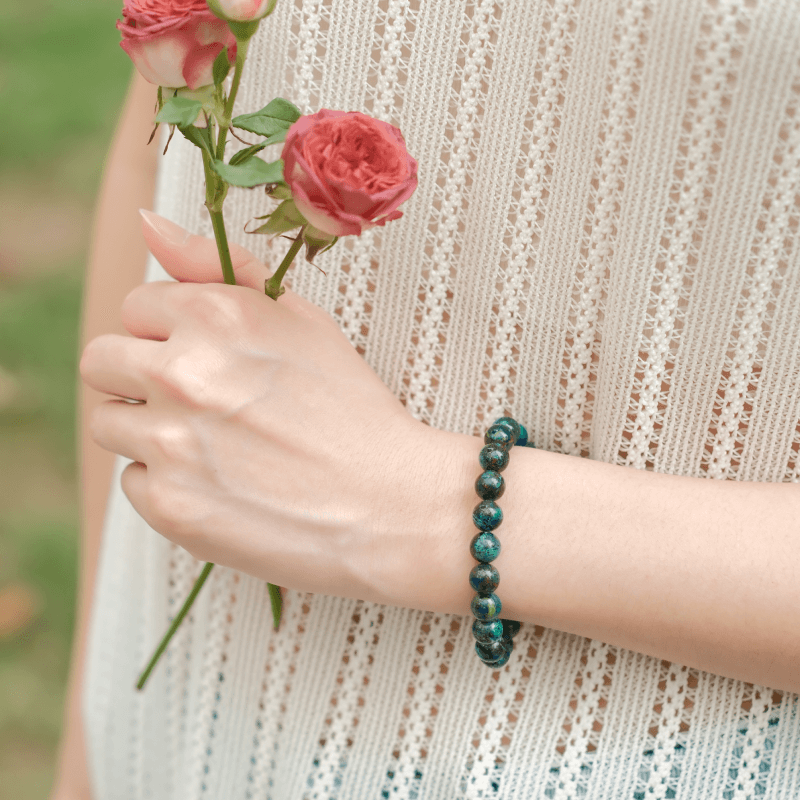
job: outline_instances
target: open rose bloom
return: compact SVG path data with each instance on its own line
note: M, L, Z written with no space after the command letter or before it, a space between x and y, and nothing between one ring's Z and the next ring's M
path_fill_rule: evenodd
M121 45L144 78L152 84L173 88L187 87L194 89L213 83L212 66L218 54L227 47L229 60L234 63L236 51L236 41L227 24L212 13L205 0L125 0L121 19L116 25L122 36Z
M282 154L284 162L284 178L290 189L297 208L306 220L319 230L332 236L357 235L368 229L402 217L400 206L417 188L417 161L407 152L403 136L396 127L359 112L346 112L323 109L315 114L300 117L288 130Z

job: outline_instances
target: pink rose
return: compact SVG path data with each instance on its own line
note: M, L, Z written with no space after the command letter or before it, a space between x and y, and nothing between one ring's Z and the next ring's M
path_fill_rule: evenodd
M407 152L402 134L396 127L359 112L344 112L324 109L314 114L300 117L288 130L282 153L284 164L284 176L299 211L311 225L332 236L357 235L370 228L401 217L398 206L408 199L417 187L417 161Z
M207 0L208 5L216 15L223 19L240 22L249 22L259 20L271 12L277 0Z
M116 25L122 36L121 45L143 77L151 83L165 87L176 88L187 86L192 89L213 83L212 66L217 56L226 46L229 60L234 63L236 53L236 41L227 24L218 18L209 10L206 0L125 0L121 19Z

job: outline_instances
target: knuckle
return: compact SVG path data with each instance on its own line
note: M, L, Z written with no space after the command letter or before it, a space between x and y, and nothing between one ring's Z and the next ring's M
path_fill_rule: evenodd
M177 351L171 349L166 351L162 358L152 364L147 377L158 386L172 399L189 406L196 407L202 405L204 397L208 390L207 382L203 377L203 370L197 354L193 349Z
M240 330L248 321L248 313L246 304L241 293L229 291L230 287L210 284L203 287L204 291L198 293L193 300L192 310L195 317L204 325L217 331L224 332Z
M173 421L156 426L151 433L151 444L163 461L178 463L185 463L191 461L194 454L197 450L196 438L190 426L177 421Z

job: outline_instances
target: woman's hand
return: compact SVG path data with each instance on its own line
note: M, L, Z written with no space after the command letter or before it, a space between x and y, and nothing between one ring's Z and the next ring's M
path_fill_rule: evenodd
M81 375L91 387L122 399L108 400L95 411L91 421L92 436L101 446L135 461L124 470L121 485L130 502L151 527L201 560L219 563L294 589L423 607L415 590L436 577L433 560L428 575L419 568L419 555L451 521L436 516L437 482L446 471L450 435L417 422L354 349L329 314L288 290L276 303L262 293L268 272L247 249L232 247L237 287L206 282L222 279L215 244L154 215L146 215L143 232L149 248L178 283L162 282L140 285L124 300L123 321L133 338L107 334L88 343L81 361Z

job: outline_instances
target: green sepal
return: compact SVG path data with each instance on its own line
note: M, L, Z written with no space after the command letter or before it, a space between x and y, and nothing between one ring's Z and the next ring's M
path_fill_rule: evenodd
M223 47L213 63L212 69L213 83L218 86L222 84L229 73L231 66L228 56L226 47Z
M317 229L308 223L303 231L303 240L306 246L305 257L307 262L313 264L315 258L330 249L337 242L339 237L333 236Z
M174 96L165 101L155 118L155 122L173 124L182 127L190 126L194 124L204 105L198 100L178 96Z
M269 184L265 186L265 193L270 197L278 200L291 199L292 197L291 189L284 183L278 183L274 184Z
M226 164L218 159L212 161L213 169L230 185L248 188L264 184L283 183L283 173L284 163L282 159L268 163L255 156L240 164L234 165Z
M246 232L252 234L277 235L294 229L301 226L307 222L297 208L293 200L284 200L272 213L263 217L256 219L267 219L267 222L255 230Z
M247 160L266 147L267 143L259 143L243 149L235 153L229 160L229 164L234 166L238 165Z
M245 41L250 39L258 29L261 19L260 17L258 20L246 22L227 20L228 26L237 41Z
M193 144L206 152L209 156L213 157L213 147L208 127L203 128L199 128L193 125L178 127L183 136Z
M261 136L267 137L264 144L272 144L281 142L285 140L286 133L293 123L302 116L300 110L290 102L282 98L275 98L259 111L235 117L232 121L233 126Z

